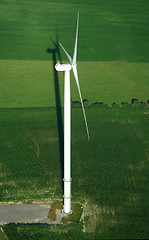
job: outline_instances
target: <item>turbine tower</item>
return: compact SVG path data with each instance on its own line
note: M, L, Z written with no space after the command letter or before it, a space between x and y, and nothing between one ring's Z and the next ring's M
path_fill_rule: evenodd
M64 200L63 213L67 214L71 214L72 213L71 206L71 107L70 86L70 70L72 69L77 86L81 102L84 117L86 128L88 139L89 140L91 139L90 138L87 121L83 102L80 89L79 81L78 77L76 60L77 56L77 48L78 32L79 18L79 14L78 12L77 23L76 36L74 49L73 60L64 48L61 43L59 43L66 55L69 60L70 64L60 64L59 62L55 65L55 69L58 71L63 71L65 72L64 77L64 180L63 178L64 184L64 196L63 194Z

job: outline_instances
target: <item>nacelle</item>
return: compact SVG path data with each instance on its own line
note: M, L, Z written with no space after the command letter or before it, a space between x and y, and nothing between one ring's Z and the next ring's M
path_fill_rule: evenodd
M60 64L59 62L55 65L55 69L58 71L68 71L69 70L70 72L71 68L71 65L69 64Z

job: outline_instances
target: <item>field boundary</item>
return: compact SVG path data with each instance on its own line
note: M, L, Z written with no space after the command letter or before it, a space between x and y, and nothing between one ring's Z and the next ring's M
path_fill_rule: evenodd
M98 107L111 107L109 108L114 107L133 107L137 108L135 107L142 108L149 108L149 100L147 100L147 102L140 101L137 99L133 99L131 100L131 104L130 104L126 102L121 102L121 104L119 104L115 103L115 102L110 105L106 104L103 102L97 102L91 103L86 99L84 99L83 102L85 107L91 108ZM71 101L71 104L72 108L81 108L81 102L77 101Z
M2 239L0 240L8 240L7 236L6 236L2 227L0 227L0 237L2 237Z

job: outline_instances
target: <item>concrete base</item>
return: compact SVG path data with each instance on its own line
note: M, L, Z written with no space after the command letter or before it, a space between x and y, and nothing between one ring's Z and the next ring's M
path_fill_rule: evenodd
M67 216L72 214L73 213L72 209L69 213L65 213L63 208L62 210L61 210L64 215Z

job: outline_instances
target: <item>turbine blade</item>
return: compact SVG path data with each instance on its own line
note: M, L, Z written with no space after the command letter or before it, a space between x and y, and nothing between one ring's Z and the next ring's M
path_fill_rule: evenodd
M72 61L73 61L69 54L67 52L64 48L60 42L59 43L61 47L65 53L67 57L70 62L71 66L72 65Z
M76 82L78 89L79 94L81 102L83 112L84 116L84 117L86 128L88 139L89 140L90 140L90 136L89 133L87 120L86 116L83 102L82 98L81 93L79 82L77 70L76 66L74 66L73 69L73 71Z
M77 45L78 37L78 33L79 19L79 14L78 12L77 23L76 36L74 50L74 52L72 65L76 65L77 51Z

